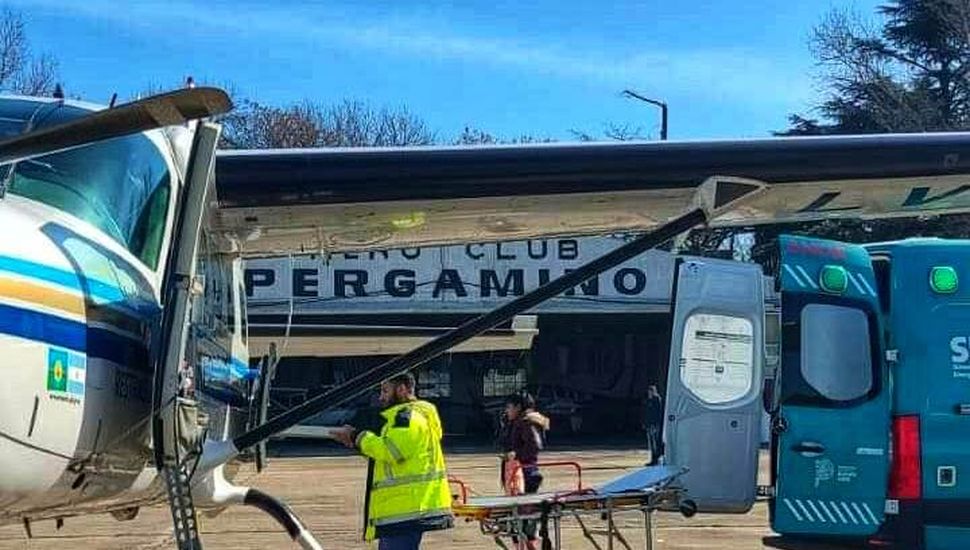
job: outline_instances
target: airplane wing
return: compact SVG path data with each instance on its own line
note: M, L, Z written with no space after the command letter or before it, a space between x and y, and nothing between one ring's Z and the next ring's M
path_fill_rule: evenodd
M104 140L172 125L181 124L191 120L215 116L228 112L232 107L229 97L222 89L202 87L178 90L156 95L99 111L57 125L41 128L0 140L0 164L20 161Z
M872 218L950 213L970 210L970 133L951 133L766 139L734 141L516 145L512 146L391 149L336 149L220 151L216 171L218 208L214 227L232 237L246 257L392 248L648 230L688 209L698 186L710 178L747 178L768 184L766 193L714 221L714 225L740 226L845 217Z

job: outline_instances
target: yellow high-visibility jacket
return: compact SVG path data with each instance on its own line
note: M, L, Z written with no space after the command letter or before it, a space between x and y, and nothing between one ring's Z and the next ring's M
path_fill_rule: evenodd
M441 441L443 430L435 405L425 401L417 400L386 408L381 414L385 421L379 435L369 431L363 431L357 436L356 444L361 453L370 459L368 477L367 495L365 501L365 541L401 533L451 528L453 522L451 512L451 499Z

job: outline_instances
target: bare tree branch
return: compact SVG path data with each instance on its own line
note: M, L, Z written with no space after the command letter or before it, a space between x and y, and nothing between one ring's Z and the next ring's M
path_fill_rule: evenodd
M643 135L641 126L633 126L629 124L619 124L610 122L606 124L604 131L604 136L611 140L620 141L625 141L642 140L647 139L647 136Z
M500 142L494 135L480 129L467 126L465 126L462 132L453 142L456 145L489 145L496 144Z
M435 140L435 135L427 126L425 122L403 107L397 110L393 110L385 108L380 111L375 122L375 132L370 145L375 146L423 146L432 144Z
M28 47L24 23L20 14L5 7L0 14L0 87L9 88L14 77L20 73L28 58Z
M422 120L404 108L375 110L361 101L345 100L329 107L308 102L284 108L267 106L251 101L244 102L232 113L223 119L225 126L223 146L229 148L278 148L345 147L420 146L434 143L435 135Z
M28 65L14 77L13 87L16 92L24 95L37 96L46 96L51 94L57 85L57 62L47 53L30 61Z
M620 141L643 140L649 137L642 134L642 127L629 124L621 124L611 122L604 124L602 138L582 130L572 129L568 130L575 140L583 142L608 141Z
M6 8L0 10L0 88L26 95L46 95L52 92L57 82L57 63L51 55L32 56L26 34L24 21L20 13Z

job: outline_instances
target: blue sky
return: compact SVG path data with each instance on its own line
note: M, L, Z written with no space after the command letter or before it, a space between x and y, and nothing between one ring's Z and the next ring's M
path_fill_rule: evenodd
M277 105L309 99L324 102L353 97L377 105L404 105L427 121L446 140L468 124L508 138L522 134L568 138L570 128L598 134L608 122L641 125L645 134L659 135L656 109L618 96L626 86L670 103L670 139L764 136L785 126L788 113L805 111L818 93L806 40L811 29L834 6L849 6L871 15L878 0L672 0L579 2L575 0L469 0L444 4L376 0L344 2L240 1L13 0L6 3L23 13L34 49L56 55L68 92L102 104L116 91L123 99L151 85L173 85L189 74L204 82L230 82L242 96Z

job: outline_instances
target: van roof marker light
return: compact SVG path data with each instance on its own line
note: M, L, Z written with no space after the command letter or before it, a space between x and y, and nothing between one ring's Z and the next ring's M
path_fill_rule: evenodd
M930 285L933 291L938 294L952 294L956 292L958 288L958 278L956 270L950 266L936 266L931 269L930 276Z
M848 275L846 270L842 266L836 265L826 265L822 267L819 278L821 288L826 292L836 294L843 294L848 286Z

